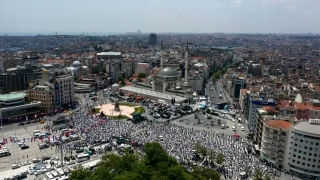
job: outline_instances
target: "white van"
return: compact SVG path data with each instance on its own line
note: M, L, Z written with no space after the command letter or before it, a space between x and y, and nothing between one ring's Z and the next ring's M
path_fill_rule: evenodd
M50 172L53 176L54 177L56 177L60 175L55 171L54 170Z
M232 126L232 131L236 131L236 127L234 126Z
M13 164L12 167L12 169L15 169L20 168L20 165L18 164Z
M47 175L48 179L53 179L54 178L52 174L50 172L46 172L46 177Z
M223 123L221 127L223 129L225 129L225 125Z

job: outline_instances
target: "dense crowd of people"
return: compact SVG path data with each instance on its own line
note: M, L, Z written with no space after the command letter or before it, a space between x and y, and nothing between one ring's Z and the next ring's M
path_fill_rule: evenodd
M170 155L182 163L191 161L194 154L195 143L199 143L205 148L215 151L216 154L221 153L224 155L224 161L222 166L219 166L219 171L226 177L239 179L239 173L246 171L250 177L258 167L264 174L268 174L273 179L280 175L280 171L271 168L264 163L260 161L257 157L253 156L247 152L247 142L240 138L237 139L232 136L223 134L205 131L204 130L200 131L172 124L145 122L134 124L124 121L112 121L98 116L88 115L88 108L85 100L80 104L81 108L80 112L74 115L72 118L74 122L74 129L78 131L87 141L88 143L93 144L99 140L107 140L112 141L112 137L117 136L127 136L130 140L136 144L142 145L147 142L154 141L159 142ZM73 146L70 143L64 146L68 149ZM96 102L96 104L90 104L93 106L104 102Z

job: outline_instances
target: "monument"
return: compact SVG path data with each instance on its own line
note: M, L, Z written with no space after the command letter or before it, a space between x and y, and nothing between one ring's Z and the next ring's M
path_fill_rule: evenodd
M118 100L115 100L115 104L114 111L120 112L118 111L120 111L119 102Z

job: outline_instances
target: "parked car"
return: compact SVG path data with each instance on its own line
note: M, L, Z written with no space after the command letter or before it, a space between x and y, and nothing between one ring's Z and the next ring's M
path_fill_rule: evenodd
M29 147L28 145L24 144L21 146L20 145L21 150L26 149L30 148Z

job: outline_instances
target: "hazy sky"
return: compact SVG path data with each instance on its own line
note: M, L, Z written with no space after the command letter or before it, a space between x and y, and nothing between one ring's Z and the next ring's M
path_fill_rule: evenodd
M320 34L320 0L0 0L0 34L7 33L47 33L54 34L56 30L58 33L82 33L103 32L107 33L116 32L136 32L139 28L142 32L178 32L201 33L223 32L228 33L310 33Z

